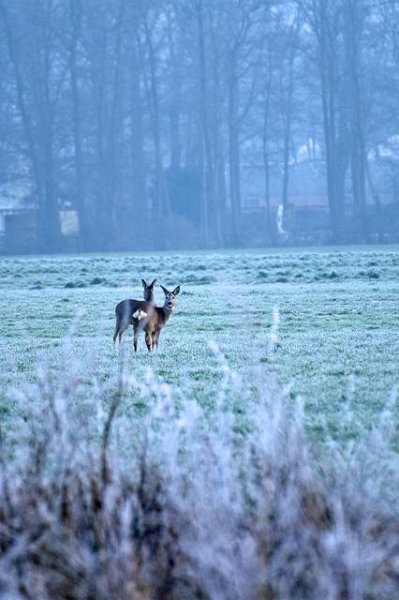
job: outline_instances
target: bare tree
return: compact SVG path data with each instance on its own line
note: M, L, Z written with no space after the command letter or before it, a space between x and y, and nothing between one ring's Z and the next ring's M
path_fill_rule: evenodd
M56 112L61 93L64 74L64 65L58 54L56 31L60 25L60 5L56 2L43 3L35 0L27 6L22 13L18 5L10 7L3 0L0 4L0 13L15 81L16 99L21 120L21 126L26 145L26 154L30 164L35 190L35 194L39 210L40 246L43 251L53 251L60 250L61 242L56 172L55 140Z
M384 215L380 170L390 160L392 182L399 177L399 161L395 159L399 89L398 66L399 13L397 3L380 0L201 0L40 0L0 0L1 125L2 177L0 182L21 181L21 196L34 201L38 209L39 237L43 251L65 248L58 211L67 200L79 213L81 249L96 249L189 246L215 247L276 241L272 201L291 207L294 190L293 165L312 137L315 167L325 175L332 241L366 240L373 231L372 214ZM246 165L263 169L264 183L256 193L265 203L264 220L244 212L243 171ZM380 149L390 146L392 159ZM291 235L302 236L294 227Z
M367 242L369 238L366 214L366 169L365 112L362 97L362 77L361 73L362 67L362 39L365 16L365 2L357 0L344 0L343 12L345 47L345 63L348 76L348 100L350 107L349 113L350 135L351 177L352 182L354 213L356 228L359 232L360 238Z
M344 67L344 47L342 35L343 23L342 25L343 11L342 0L335 2L328 0L306 0L300 4L315 35L316 41L315 57L319 70L321 86L321 97L327 169L327 185L333 241L339 242L343 235L343 224L345 216L345 178L348 167L349 157L349 136L347 94L347 79Z
M170 216L170 207L164 169L164 155L162 147L162 132L161 103L159 77L159 65L160 47L164 40L165 33L164 29L162 4L148 2L145 6L142 22L141 53L141 61L145 65L144 72L145 91L150 114L152 139L154 151L154 172L153 217L159 224L164 216Z
M69 65L71 86L72 106L72 128L74 151L74 164L75 174L76 204L78 210L79 220L79 230L80 246L83 250L91 247L92 242L90 233L86 202L86 185L84 169L83 137L82 126L82 101L80 87L79 64L79 49L82 43L82 4L81 0L69 0L69 17L71 23L69 45Z

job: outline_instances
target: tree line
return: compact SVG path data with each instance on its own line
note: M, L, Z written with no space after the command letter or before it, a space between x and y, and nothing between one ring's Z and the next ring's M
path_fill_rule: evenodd
M290 171L304 145L325 177L331 242L347 241L349 233L360 241L368 241L373 231L368 214L370 197L376 214L382 208L376 174L381 163L388 164L394 193L399 170L395 155L399 107L399 9L394 0L0 0L0 187L12 197L37 205L41 251L62 249L59 210L69 205L79 214L79 249L90 250L239 246L250 242L242 209L242 165L252 161L261 167L263 207L256 224L265 243L278 243L270 185L272 173L279 172L281 205L288 211L290 202Z

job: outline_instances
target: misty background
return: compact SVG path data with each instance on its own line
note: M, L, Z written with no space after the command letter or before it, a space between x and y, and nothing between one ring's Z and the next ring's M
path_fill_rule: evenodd
M254 0L0 0L0 248L2 252L30 252L212 248L292 244L399 242L399 4L392 0L306 0L290 1Z

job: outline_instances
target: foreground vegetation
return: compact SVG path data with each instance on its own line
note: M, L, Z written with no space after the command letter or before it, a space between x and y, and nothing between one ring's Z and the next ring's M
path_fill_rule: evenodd
M211 348L219 382L213 387L211 415L190 397L188 390L173 390L149 372L138 380L127 373L121 363L119 376L100 382L72 363L58 376L48 372L39 373L36 382L11 395L22 418L2 447L0 501L0 598L165 599L210 598L232 600L267 598L392 598L397 591L399 515L397 509L399 457L392 449L392 414L388 406L374 427L351 444L340 446L326 438L327 449L319 456L308 444L302 403L287 400L271 378L240 379L228 366L216 348ZM245 401L245 416L239 409ZM348 413L339 418L351 419Z
M0 481L0 600L47 599L272 599L395 599L399 588L399 513L398 509L399 461L397 450L398 413L394 386L397 370L397 282L396 249L344 251L225 254L111 256L5 259L0 264L1 281L2 339ZM133 278L138 296L141 277L158 276L160 283L183 286L175 314L161 336L161 351L148 355L141 338L139 352L134 356L127 331L121 349L112 348L113 304L129 294Z
M1 451L0 521L0 598L24 599L175 599L202 598L233 600L267 598L330 599L394 598L398 590L399 520L396 498L399 481L398 456L392 449L392 416L389 405L369 432L365 432L354 443L337 445L328 437L322 453L308 444L302 403L285 397L272 377L253 376L250 383L231 371L216 347L212 348L218 383L212 389L213 408L210 414L186 391L173 390L149 372L136 380L120 365L119 376L100 382L72 362L60 377L43 370L35 381L12 395L21 418L15 428L7 433ZM347 422L354 416L347 410L339 416ZM245 401L245 416L239 409Z

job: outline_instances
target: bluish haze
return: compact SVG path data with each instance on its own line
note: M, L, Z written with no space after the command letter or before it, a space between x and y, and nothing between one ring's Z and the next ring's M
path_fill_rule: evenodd
M0 0L0 219L3 252L188 249L341 242L391 242L399 239L398 54L399 4L382 0L301 0L295 1L243 0Z

